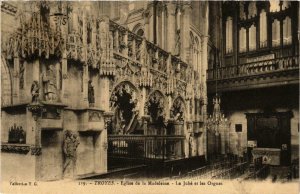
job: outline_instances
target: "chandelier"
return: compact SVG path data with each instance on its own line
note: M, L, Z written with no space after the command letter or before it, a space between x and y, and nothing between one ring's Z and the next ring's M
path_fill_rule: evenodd
M217 82L218 76L216 73L216 75L215 82L216 80L215 87L216 85L215 91L215 95L213 99L213 114L209 116L207 123L211 126L214 131L216 136L217 136L220 134L219 130L219 126L221 123L221 122L225 120L224 113L223 115L220 107L221 103L221 99L219 95L218 96L218 91ZM215 50L214 55L214 67L217 67L218 62L220 62L220 60L217 61L218 55L219 57L219 52L217 48L215 47L211 48Z

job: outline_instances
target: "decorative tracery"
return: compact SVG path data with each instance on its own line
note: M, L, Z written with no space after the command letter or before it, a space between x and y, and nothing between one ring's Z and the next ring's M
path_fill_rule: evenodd
M173 103L171 110L171 117L174 118L175 121L183 121L184 119L184 112L185 108L183 100L180 98L176 98Z
M156 91L155 91L151 94L150 94L149 98L145 105L145 113L149 115L152 120L152 122L157 122L159 118L160 117L164 117L164 106L165 108L164 102L165 104L163 95L160 92Z

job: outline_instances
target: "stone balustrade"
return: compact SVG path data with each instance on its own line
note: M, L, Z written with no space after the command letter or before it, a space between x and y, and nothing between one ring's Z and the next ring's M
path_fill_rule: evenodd
M256 75L281 71L295 69L299 69L299 61L298 56L288 56L290 57L285 57L260 61L241 64L240 65L236 65L224 67L222 67L215 69L211 69L207 71L209 80L213 80L217 79L219 80L224 79L241 77L246 76Z

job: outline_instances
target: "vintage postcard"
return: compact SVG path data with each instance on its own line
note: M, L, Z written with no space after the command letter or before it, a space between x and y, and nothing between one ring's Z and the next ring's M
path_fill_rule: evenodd
M44 1L1 1L1 193L98 193L163 194L167 193L244 194L295 194L299 192L299 53L300 22L299 1L260 1L126 1Z

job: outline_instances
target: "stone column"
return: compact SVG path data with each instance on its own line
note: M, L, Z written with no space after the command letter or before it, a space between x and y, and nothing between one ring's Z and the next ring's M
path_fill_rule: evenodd
M187 121L192 121L192 114L190 112L190 101L191 99L190 98L186 100L186 105L187 103L186 110L186 115Z
M101 132L97 140L96 152L95 157L100 157L99 164L95 165L95 172L107 172L107 152L108 146L107 131L108 121L109 123L112 116L112 114L109 109L110 103L110 86L109 88L110 80L110 76L113 76L114 69L114 64L111 57L112 53L112 43L113 39L109 33L109 21L107 17L105 17L104 21L101 22L100 25L102 33L101 36L102 42L101 47L110 49L110 52L104 51L106 53L101 63L103 70L99 72L100 80L98 87L99 87L100 97L100 107L104 112L103 116L104 128ZM109 63L109 69L107 66ZM117 38L116 42L118 40L118 36ZM106 37L110 36L110 38Z
M85 64L83 66L83 75L82 80L83 78L82 82L83 80L83 96L82 94L83 100L83 105L84 107L88 107L89 106L88 97L88 78L89 80L88 72L89 74L88 66L89 65Z
M104 76L100 78L100 90L99 90L101 95L100 98L100 103L101 107L100 108L105 111L110 111L109 108L109 103L110 105L109 99L110 99L109 82L109 78L106 76Z
M82 102L82 106L87 107L88 107L89 103L88 102L88 74L89 72L87 62L87 27L86 23L87 19L86 14L86 6L85 9L83 11L83 47L83 63L84 63L82 67L83 69L83 74L82 79L83 89L82 93L83 92L82 96L83 100Z
M68 66L67 65L67 56L66 49L63 53L61 61L62 67L61 72L62 70L62 81L61 79L62 83L61 94L61 99L62 103L63 103L67 104L68 102L68 96L66 87L67 87L68 72L67 71Z
M173 96L169 95L167 97L168 104L166 112L166 119L170 119L171 117L170 112L172 105L172 97Z
M135 60L136 60L136 42L135 38L133 38L132 43L132 59Z
M202 76L201 74L202 81L201 79L203 86L203 105L202 109L203 119L206 123L207 113L207 96L206 79L206 72L208 67L207 58L207 46L208 36L203 36L202 39L202 51L201 61L202 70L201 68ZM206 142L207 134L206 127L204 127L203 141L205 157L207 158L207 147Z
M144 21L143 19L144 23L144 37L149 38L149 13L147 9L147 3L149 2L144 2L144 9L145 11L143 17Z
M162 8L161 17L162 24L161 27L162 25L161 33L160 37L161 35L161 49L162 47L165 51L166 50L165 43L165 37L166 39L165 34L166 36L165 29L165 24L166 26L165 21L165 8L163 4Z
M18 56L14 56L14 64L13 81L13 104L15 104L19 103L19 80L20 80L19 76L20 60Z
M42 159L41 154L41 150L42 146L41 141L41 116L42 108L44 108L40 105L38 104L36 105L28 105L26 109L26 144L32 145L31 146L30 155L35 156L37 157L31 158L30 157L31 163L35 168L36 169L40 169L42 168L42 164L41 159ZM35 180L39 180L41 175L41 173L39 172L35 172Z
M180 36L181 42L181 49L180 54L181 58L185 61L188 61L188 57L187 53L189 52L190 46L189 44L190 40L189 41L190 37L189 35L190 29L190 22L191 6L190 2L185 2L184 6L183 4L183 9L181 19L182 17L181 24L181 33L181 38Z
M146 88L144 87L142 87L141 95L142 99L141 97L140 101L139 105L140 103L140 107L139 114L140 112L140 117L145 116L145 110L144 112L145 104L147 99L146 98Z
M123 36L124 36L124 39L123 39L126 46L124 49L122 54L126 56L128 56L128 31L126 30Z
M168 34L167 39L167 51L171 53L174 53L175 46L176 42L175 38L176 36L175 32L176 24L175 25L176 19L175 21L176 13L176 7L175 2L166 2L168 11L166 12L168 13L167 18L167 30Z
M203 114L206 115L207 97L207 92L206 81L207 79L206 74L208 66L207 48L208 38L208 36L203 36L202 39L202 57L201 55L202 63L202 68L201 83L203 83L203 91L204 95L203 97L204 99ZM203 118L206 119L206 116Z
M153 6L154 2L150 2L148 5L149 14L148 19L149 23L148 30L148 37L147 37L150 42L153 42L154 40L154 29L155 31L153 17L156 17L153 15L154 11L153 12L154 7Z

